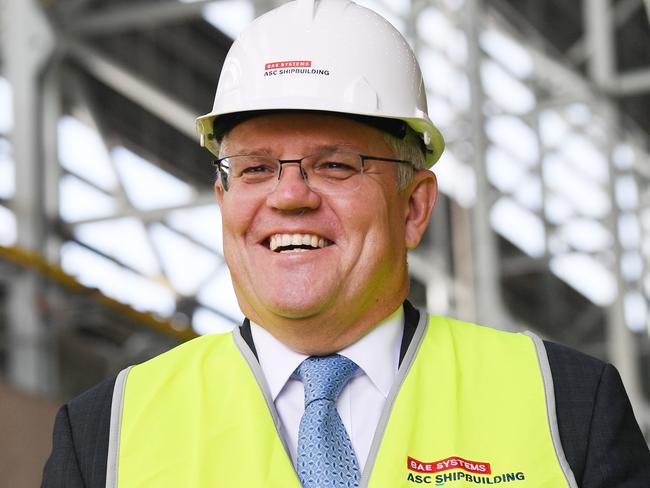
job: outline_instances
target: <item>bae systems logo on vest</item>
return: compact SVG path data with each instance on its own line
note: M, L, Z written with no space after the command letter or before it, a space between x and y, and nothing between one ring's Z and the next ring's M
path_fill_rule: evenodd
M285 75L314 75L329 76L330 73L328 69L319 69L312 67L312 60L290 60L286 61L267 62L264 66L264 77L271 77Z
M463 487L470 483L481 485L493 485L526 480L523 471L498 474L494 474L490 463L469 460L454 456L437 461L429 462L423 462L408 456L407 461L408 476L407 481L416 484L430 484L436 486L444 486L449 482L451 487L461 481Z

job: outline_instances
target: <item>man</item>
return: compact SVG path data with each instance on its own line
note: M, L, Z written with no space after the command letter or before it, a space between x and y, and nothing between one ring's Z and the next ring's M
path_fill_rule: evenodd
M614 367L532 336L500 332L439 317L430 319L405 301L408 290L406 252L418 244L428 224L437 193L436 178L429 168L444 149L441 136L428 118L420 68L403 38L383 18L346 0L298 0L262 16L235 42L224 65L212 113L198 119L202 141L218 156L216 192L222 215L224 251L240 306L248 320L230 336L205 336L125 371L62 407L56 421L53 453L45 468L44 486L134 486L303 487L356 486L389 487L429 485L454 487L493 484L533 487L650 487L650 456Z

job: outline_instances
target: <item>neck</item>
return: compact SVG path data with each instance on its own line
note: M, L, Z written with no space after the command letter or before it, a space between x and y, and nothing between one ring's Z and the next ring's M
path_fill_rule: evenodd
M370 309L354 315L349 312L341 314L328 313L306 318L290 318L272 315L264 317L253 314L247 314L250 319L264 328L278 340L294 351L304 354L321 356L336 353L356 342L367 334L378 324L398 308L404 301L407 293L403 293L381 304L377 303Z

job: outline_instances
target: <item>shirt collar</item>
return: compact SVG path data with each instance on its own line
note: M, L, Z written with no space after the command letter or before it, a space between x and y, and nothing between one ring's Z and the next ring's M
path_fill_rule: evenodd
M358 341L338 352L338 353L354 361L369 378L383 396L387 397L398 368L400 346L402 337L404 316L403 307L401 306ZM261 368L266 378L274 402L295 370L308 356L294 351L278 340L265 329L259 325L251 321L251 331Z
M251 333L261 368L266 378L274 402L277 397L290 377L303 360L309 356L294 351L278 340L265 329L252 321L250 321L251 329Z
M339 353L355 362L359 367L370 379L383 396L387 397L398 369L399 354L403 332L404 314L402 305L396 311L382 321L373 329L361 339L340 351Z

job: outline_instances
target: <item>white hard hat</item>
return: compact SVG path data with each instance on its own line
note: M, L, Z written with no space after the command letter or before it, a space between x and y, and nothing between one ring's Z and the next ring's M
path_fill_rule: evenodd
M224 115L269 110L299 110L322 111L404 121L420 135L426 149L426 166L430 167L438 160L444 148L444 139L428 117L425 88L418 63L406 40L388 21L373 11L346 0L295 0L266 13L251 23L234 42L225 59L211 112L196 119L202 145L216 153L214 126L216 119Z

